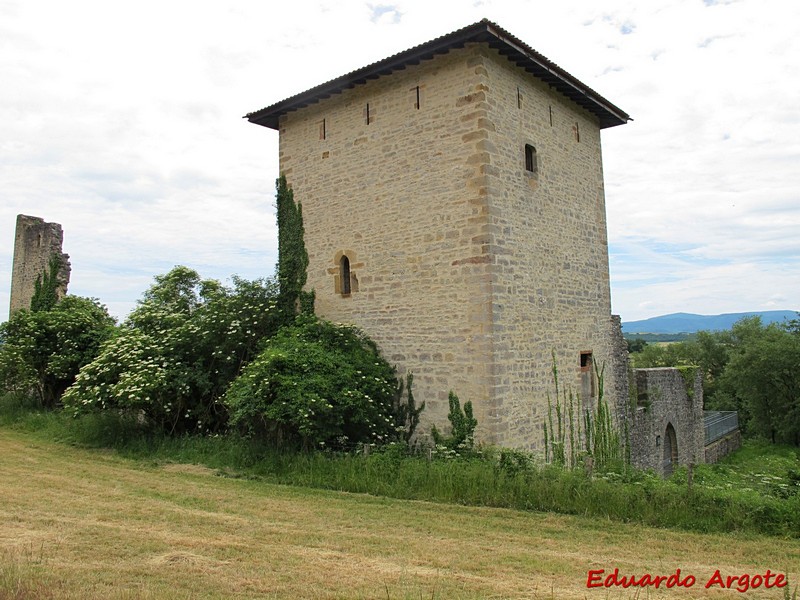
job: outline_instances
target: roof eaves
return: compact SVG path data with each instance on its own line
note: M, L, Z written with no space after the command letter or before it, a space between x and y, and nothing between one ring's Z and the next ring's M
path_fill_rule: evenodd
M597 116L601 128L623 124L631 119L627 114L551 61L493 22L484 19L479 22L406 50L324 83L245 116L250 122L278 130L278 122L281 115L304 107L386 74L402 69L464 45L468 42L487 42L509 58L565 95L590 112Z
M493 22L487 22L492 35L506 46L506 51L501 53L508 55L516 52L530 62L527 66L516 61L521 66L564 94L583 107L598 116L601 128L623 124L632 119L628 114L553 62Z
M307 106L332 95L354 87L367 81L420 62L437 54L442 54L471 40L484 21L482 21L393 55L287 98L274 104L243 116L254 123L275 129L278 129L278 117L283 114Z

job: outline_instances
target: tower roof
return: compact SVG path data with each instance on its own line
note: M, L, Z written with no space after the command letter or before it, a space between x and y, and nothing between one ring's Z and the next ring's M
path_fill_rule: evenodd
M287 113L315 103L366 82L416 64L471 42L486 43L533 76L543 81L597 117L601 128L624 124L631 119L629 115L551 61L505 30L486 18L476 23L394 55L324 83L245 116L250 122L277 130L279 117Z

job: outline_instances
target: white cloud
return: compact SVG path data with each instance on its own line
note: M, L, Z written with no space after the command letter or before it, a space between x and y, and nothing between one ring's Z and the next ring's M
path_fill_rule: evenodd
M272 189L277 172L277 133L244 122L240 116L347 72L488 16L631 114L636 121L603 133L614 309L628 320L676 311L713 312L763 308L795 308L800 293L798 227L800 223L800 105L799 40L800 4L787 2L674 0L540 3L524 0L363 2L318 0L276 4L245 0L234 3L144 0L128 5L97 0L12 0L0 4L0 135L0 305L7 306L15 214L24 212L62 223L73 264L72 292L101 297L121 316L131 307L154 275L180 262L222 279L235 272L248 278L272 274L276 252Z

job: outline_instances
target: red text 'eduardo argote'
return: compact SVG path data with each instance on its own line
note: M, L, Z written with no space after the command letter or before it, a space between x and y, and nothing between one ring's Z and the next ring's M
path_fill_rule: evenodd
M646 573L640 576L632 575L621 575L616 567L612 572L606 573L604 569L589 570L587 574L587 588L636 587L672 588L677 587L689 588L694 586L697 582L697 578L690 574L682 576L680 567L674 573L667 575L653 575ZM718 568L711 577L704 584L704 588L734 589L742 593L752 589L763 587L768 589L774 587L781 588L787 585L786 574L774 573L768 568L765 573L732 575L723 576Z

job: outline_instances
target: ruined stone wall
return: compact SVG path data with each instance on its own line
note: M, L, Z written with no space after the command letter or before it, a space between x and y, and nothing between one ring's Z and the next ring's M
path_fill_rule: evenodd
M609 399L616 402L615 409L616 422L620 432L623 436L631 428L632 404L635 403L635 398L631 398L633 391L631 377L630 363L627 343L622 332L621 318L617 315L611 315L612 355L611 364L614 371L614 388L608 388Z
M60 298L66 294L70 273L69 256L62 251L63 235L61 226L57 223L47 223L41 218L21 214L17 216L12 274L10 301L10 314L20 309L29 309L37 278L49 269L51 257L55 255L61 259L62 268L59 274L60 285L57 291Z
M697 464L705 462L702 377L700 371L693 372L688 383L681 371L675 368L651 368L633 370L638 397L630 428L631 461L634 466L644 469L652 469L659 473L669 472L669 457L665 455L669 425L674 431L677 443L677 464L685 465L691 463Z
M592 394L591 369L581 366L581 353L589 353L607 368L612 360L609 279L599 129L593 117L483 44L471 44L356 87L280 118L280 165L303 208L309 263L307 287L316 290L318 314L333 320L357 324L376 340L390 362L415 373L415 397L427 403L420 431L427 431L431 421L446 426L448 390L473 403L479 423L478 438L488 442L533 449L542 447L548 392L553 393L552 355L555 351L563 387ZM525 144L537 147L537 173L526 172ZM608 389L617 389L614 368L606 370ZM342 272L349 264L350 276L343 283Z
M742 440L741 431L737 430L717 440L706 446L704 451L705 463L709 464L713 464L740 448L742 444Z

